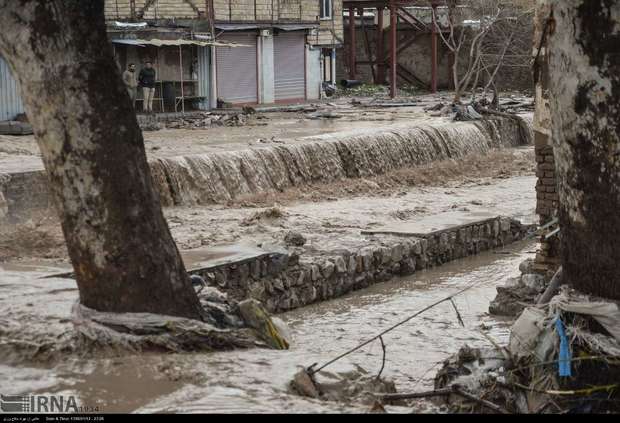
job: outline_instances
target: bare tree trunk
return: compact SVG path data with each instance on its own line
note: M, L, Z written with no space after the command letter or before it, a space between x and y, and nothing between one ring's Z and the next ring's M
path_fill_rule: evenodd
M556 168L559 184L562 267L565 281L582 292L620 300L620 49L620 0L554 0L552 4L554 21L550 26L549 63L552 130Z
M41 151L77 280L81 303L96 310L112 312L148 312L200 319L201 306L188 278L182 261L162 213L158 197L153 188L141 133L126 90L122 84L105 31L103 0L0 0L0 50L20 83L23 100Z

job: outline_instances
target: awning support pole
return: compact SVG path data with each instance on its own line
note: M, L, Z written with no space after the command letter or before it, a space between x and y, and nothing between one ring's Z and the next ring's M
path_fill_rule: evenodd
M183 114L185 113L184 102L184 91L183 76L183 72L182 51L182 47L180 44L179 49L180 70L181 91L181 95L182 113Z
M376 50L376 56L375 61L377 65L377 79L375 82L378 84L385 84L385 70L384 53L383 22L383 17L384 9L381 7L377 7L377 16L378 16L376 40L377 45Z
M431 92L436 94L437 90L437 80L438 50L437 52L438 44L438 39L436 19L436 5L433 4L432 24L431 43Z
M390 59L390 96L392 99L396 97L397 68L397 13L395 1L391 0L390 3L390 46L391 50Z
M355 16L355 8L349 8L349 38L350 42L349 51L349 79L354 80L356 77L356 39Z

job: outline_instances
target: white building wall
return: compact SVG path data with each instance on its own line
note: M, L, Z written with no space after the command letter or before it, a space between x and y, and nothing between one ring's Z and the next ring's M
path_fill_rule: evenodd
M313 48L307 45L306 48L306 92L307 100L314 100L320 98L320 94L322 78L321 61L321 48Z
M259 102L262 104L269 104L275 102L275 80L274 57L274 41L272 35L259 37L259 55L258 59L259 63Z

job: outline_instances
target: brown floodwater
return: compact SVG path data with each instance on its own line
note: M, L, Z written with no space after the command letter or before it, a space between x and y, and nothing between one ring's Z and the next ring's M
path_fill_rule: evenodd
M443 303L384 336L387 352L384 376L394 379L399 391L423 390L431 387L438 364L465 344L472 346L489 346L488 342L480 333L481 329L500 343L508 341L508 324L487 314L488 305L495 295L495 286L518 274L518 263L531 256L536 244L530 241L509 245L504 250L485 253L351 293L342 297L295 310L278 316L290 325L293 337L293 347L287 351L253 349L230 352L191 354L147 354L101 359L69 357L54 364L18 365L8 355L0 354L0 394L24 394L45 393L77 395L79 405L99 408L103 412L178 412L182 413L237 412L356 412L368 410L365 405L331 403L298 397L287 390L287 385L299 366L323 363L439 299L474 283L474 287L454 299L466 326L461 328L450 303ZM73 329L67 318L78 294L73 280L41 277L57 272L58 268L0 265L0 345L4 352L24 342L52 342L65 336ZM381 367L382 348L377 340L327 368L331 372L346 372L358 365L373 374ZM408 409L388 408L394 412Z

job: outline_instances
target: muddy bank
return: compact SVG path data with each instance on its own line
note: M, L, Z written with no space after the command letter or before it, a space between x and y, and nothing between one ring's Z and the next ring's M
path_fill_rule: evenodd
M432 388L434 372L445 358L457 351L464 342L476 348L489 344L478 331L483 331L499 342L507 342L508 328L504 322L487 316L486 310L498 282L517 274L518 265L532 248L533 244L522 244L510 249L510 254L502 255L487 253L417 274L411 277L374 285L339 298L279 315L293 330L293 345L290 351L252 350L207 354L152 354L103 359L67 357L55 365L27 364L19 366L0 365L0 389L5 393L76 395L81 405L99 405L104 412L181 412L194 413L217 412L365 412L367 407L356 404L338 404L298 397L288 392L287 385L298 366L326 361L390 326L405 315L413 313L452 292L476 282L477 286L456 300L466 327L460 327L450 303L439 306L386 337L387 353L384 375L394 380L400 392ZM12 330L2 334L3 341L23 337L34 341L44 336L51 340L72 329L66 318L78 294L71 280L37 279L57 269L4 269L0 279L0 304L5 311L4 326ZM326 369L332 372L347 372L359 365L371 373L379 372L382 354L380 344L371 344L341 362ZM419 403L414 411L437 410L429 403Z

